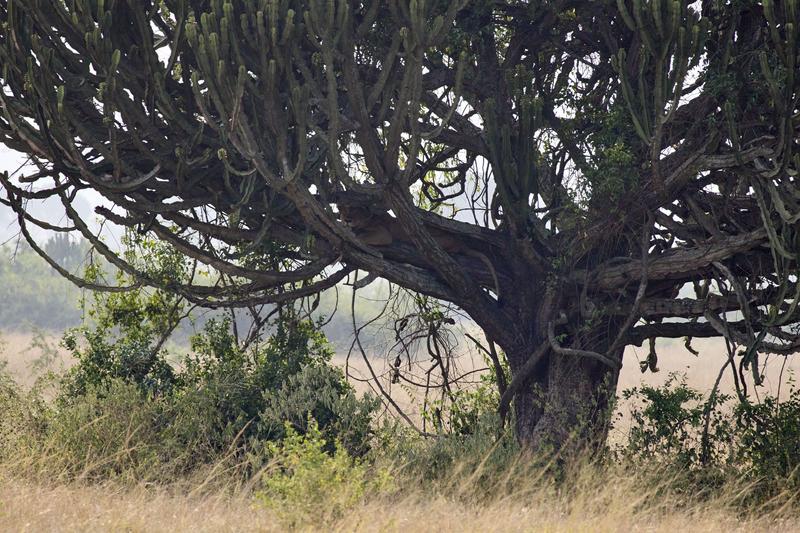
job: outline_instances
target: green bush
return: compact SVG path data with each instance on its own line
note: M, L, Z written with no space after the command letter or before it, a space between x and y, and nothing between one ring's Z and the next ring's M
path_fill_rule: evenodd
M779 489L800 490L800 390L793 387L787 400L779 401L775 396L769 396L756 403L746 402L737 406L735 414L740 429L739 461L751 466L751 474L763 481L771 482Z
M330 362L333 352L327 340L315 323L309 320L300 320L292 307L286 307L279 312L278 318L269 323L275 329L265 342L259 337L246 349L240 348L232 332L232 325L230 317L208 320L201 333L191 338L192 355L183 360L186 368L184 378L192 382L199 382L214 374L224 373L229 368L244 368L266 389L275 389L290 376L296 374L305 366L323 366Z
M82 326L66 331L62 343L78 362L71 370L65 381L62 399L67 400L81 396L91 387L97 394L104 383L118 379L137 384L145 393L164 394L177 384L175 372L167 360L168 355L162 347L184 316L186 305L182 298L166 291L139 289L125 292L111 293L94 293ZM177 258L159 249L152 249L149 253L152 258L149 268L170 279L183 279L187 267ZM94 268L88 268L85 276L93 280L101 274ZM130 284L133 280L120 272L118 279L120 285Z
M163 291L141 289L121 293L95 294L84 325L69 331L62 341L78 361L64 378L59 392L56 431L64 432L68 458L79 457L71 452L85 446L87 454L100 453L95 439L104 440L104 431L126 433L105 423L87 424L92 415L105 416L104 409L140 409L148 421L128 420L136 429L137 453L129 455L131 471L140 476L140 463L160 462L172 476L223 458L252 461L251 471L259 466L255 451L264 449L264 442L284 437L284 421L290 421L295 431L305 433L308 414L315 418L328 441L339 440L355 454L365 454L371 434L371 417L378 404L373 398L358 399L339 371L329 367L333 352L318 324L301 318L293 305L285 305L276 311L274 320L262 326L272 331L265 339L260 329L243 344L238 342L230 316L210 318L190 340L191 350L176 367L169 362L173 358L164 348L167 339L187 313L187 305L180 297ZM155 279L182 279L188 274L188 259L146 240L130 235L127 244L140 252L133 258ZM111 437L102 451L113 455L123 443ZM133 282L122 274L119 280L122 284ZM124 470L128 466L117 464L115 468ZM127 419L124 412L115 419Z
M498 412L499 396L496 385L494 372L490 371L481 375L479 384L475 387L451 390L443 399L436 400L429 402L422 415L426 422L438 433L446 435L459 435L466 436L481 432L492 426L496 428L500 426Z
M749 398L733 403L731 396L721 395L710 398L687 386L684 381L672 375L662 387L645 386L624 391L623 396L636 402L631 411L632 427L626 441L617 447L617 456L624 460L655 462L676 466L683 472L691 472L696 481L709 482L723 472L751 481L754 488L769 493L778 493L785 490L794 491L800 489L800 390L793 387L788 398L782 401L771 395L766 395L756 402Z
M351 386L347 383L341 370L328 366L319 366L308 365L288 377L276 392L265 395L265 408L260 414L260 429L266 437L272 439L285 437L287 427L300 434L305 434L308 430L309 414L321 430L322 435L329 443L328 451L333 452L331 446L335 439L352 455L359 457L368 453L372 435L372 418L380 403L377 398L367 396L362 399L357 398Z
M237 344L228 318L209 321L202 332L192 338L193 353L184 359L184 368L177 376L179 385L174 388L172 396L182 415L173 430L174 438L200 447L205 456L218 454L230 447L235 438L242 446L253 439L276 438L264 429L262 414L285 381L305 369L326 366L332 354L324 338L310 322L297 320L292 311L286 311L275 324L275 333L264 342L256 342L244 349Z
M133 383L115 378L101 387L90 385L81 396L55 410L49 419L45 437L41 443L42 451L49 459L48 469L71 478L78 477L88 479L119 479L125 481L152 481L169 479L168 471L182 450L177 450L162 439L163 429L168 426L169 406L165 401L145 394Z
M692 468L711 464L718 465L730 459L732 441L735 435L733 422L724 408L730 400L730 396L717 394L714 398L709 398L686 385L684 376L671 373L664 385L656 387L646 385L623 391L623 398L632 401L630 432L626 441L617 451L626 457L651 461L665 459L683 467Z
M108 352L91 350L111 345L89 330L90 343L64 382L65 387L49 426L50 443L58 452L62 467L72 475L85 474L104 478L126 476L136 479L167 480L186 474L199 467L225 459L244 466L244 472L254 472L265 459L257 456L269 442L286 436L284 422L288 420L296 432L305 433L309 415L319 418L319 426L330 443L338 439L355 454L364 454L370 445L372 415L377 406L376 399L358 399L339 371L326 364L332 354L325 341L311 323L287 319L288 311L276 326L276 333L262 342L256 342L244 349L236 343L228 319L208 321L204 330L193 339L194 352L186 358L182 369L160 374L169 378L154 383L152 372L120 372L124 365L110 366L101 357ZM125 338L112 348L116 355L129 344ZM152 340L145 337L136 337L144 347ZM136 335L147 330L138 325Z
M271 509L290 527L324 523L340 518L368 495L372 497L390 491L392 487L392 476L387 469L371 469L362 461L352 458L339 443L334 443L334 453L327 451L331 444L325 439L316 422L310 416L307 420L305 434L297 433L292 424L286 423L284 439L267 444L271 462L263 475L263 486L256 496Z
M0 365L0 462L11 459L15 454L19 455L30 449L44 433L50 412L47 405L43 400L37 388L32 391L24 391Z
M439 491L450 496L478 496L500 488L496 485L510 480L504 475L519 466L520 452L519 444L510 429L498 435L499 422L496 417L481 417L470 433L445 433L425 438L400 420L386 420L375 432L373 448L368 455L371 461L378 464L391 464L396 466L398 475L412 481L411 485L419 489L421 483L426 490Z

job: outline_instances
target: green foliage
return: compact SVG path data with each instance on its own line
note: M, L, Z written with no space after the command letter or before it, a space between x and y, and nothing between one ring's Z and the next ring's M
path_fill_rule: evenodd
M316 323L303 318L293 305L282 306L266 325L272 333L265 338L261 327L242 344L237 338L230 315L207 319L201 330L190 339L191 351L177 367L170 363L172 358L163 346L189 311L183 298L162 290L136 289L124 292L94 294L83 325L68 331L62 342L78 361L59 381L55 405L35 441L56 451L57 470L70 475L164 481L222 460L233 461L247 472L253 472L261 465L267 442L285 437L286 420L297 434L305 434L309 415L315 417L332 453L337 439L354 455L364 455L370 447L372 415L379 403L373 398L358 399L340 371L329 366L333 351ZM131 258L153 279L163 282L187 278L189 260L166 246L130 235L127 241ZM132 280L120 273L119 284L131 284ZM99 275L95 269L88 269L89 278ZM16 409L9 396L8 409Z
M793 387L787 400L779 401L775 396L768 396L758 403L746 402L736 407L735 415L741 430L739 438L741 443L739 451L741 461L752 466L751 474L764 481L774 482L781 488L787 488L794 491L800 490L800 390Z
M387 469L370 469L364 462L352 458L339 443L333 443L334 452L330 452L331 443L325 439L316 422L308 417L305 434L298 433L289 422L285 427L285 436L282 440L269 443L267 449L272 461L263 478L263 489L256 495L264 504L273 510L287 525L295 527L304 525L323 523L340 518L368 495L373 497L379 494L388 492L392 487L392 476Z
M332 443L336 440L349 454L358 457L368 453L372 435L372 416L380 405L379 399L369 396L358 399L340 369L324 365L315 366L309 365L288 377L275 392L264 397L266 405L260 415L260 429L269 439L286 437L286 428L291 427L292 431L304 434L309 431L308 420L311 415L315 426L321 428L322 434L328 443L327 451L333 452Z
M265 389L275 389L290 376L296 374L306 365L317 366L328 364L333 353L324 335L311 320L299 320L296 311L290 308L281 310L278 320L271 322L275 329L267 342L256 341L250 350L243 350L238 346L235 338L232 334L232 325L230 317L209 320L205 325L202 334L193 336L191 340L191 348L195 355L187 358L186 363L188 373L198 380L211 373L218 372L221 366L241 367L249 369L254 372Z
M226 457L233 460L243 460L264 447L264 442L284 437L283 421L290 420L297 431L305 432L308 414L319 417L321 429L329 439L340 438L355 453L365 454L371 433L371 416L378 403L372 398L358 399L341 374L327 365L331 352L325 340L310 322L297 320L289 311L278 322L274 336L244 348L237 345L228 319L207 321L203 331L192 339L193 353L185 358L183 369L175 371L160 353L148 372L130 372L121 356L130 346L147 348L153 344L153 331L144 319L131 330L131 337L122 336L112 341L104 341L103 334L91 329L83 332L90 344L80 352L79 362L66 378L54 429L55 433L68 436L57 445L68 450L69 461L77 461L91 450L113 455L132 442L137 452L125 455L125 463L110 462L109 468L96 471L101 476L122 472L144 477L157 462L170 477ZM166 368L165 379L154 379L153 368ZM143 418L129 419L128 411L137 411ZM126 430L134 436L125 438ZM95 418L102 422L89 424Z
M245 350L236 345L227 321L209 321L205 331L192 341L196 351L186 359L185 369L178 376L180 386L175 388L171 396L177 412L170 431L171 438L181 443L184 447L197 450L195 461L207 462L227 451L234 445L241 449L242 456L262 446L263 442L284 437L284 421L290 421L297 431L304 432L308 415L319 417L320 425L327 438L341 438L354 452L366 449L371 435L370 421L377 402L370 398L358 399L339 371L328 366L330 348L307 321L296 321L295 327L287 328L284 321L278 322L277 333L262 343L258 343Z
M582 191L583 195L590 197L595 205L607 210L610 202L616 201L625 193L633 189L638 185L640 169L637 168L637 161L641 160L641 147L628 114L621 106L617 105L609 111L594 112L590 121L597 129L588 136L594 151L588 162L589 166L586 170L584 185L590 191Z
M730 450L724 450L726 443L730 443L734 435L732 422L719 407L731 399L725 395L707 399L704 395L686 385L685 378L672 373L663 386L655 387L645 385L623 391L623 399L639 401L631 409L632 426L624 450L625 454L649 461L664 458L686 467L698 467L701 463L714 463L729 456ZM708 428L705 438L703 434L708 415Z
M747 398L731 406L731 396L718 395L714 398L708 397L689 387L672 374L665 385L658 387L645 386L624 391L624 398L638 402L631 409L632 425L628 439L617 448L618 456L628 460L665 463L677 466L684 472L688 469L703 478L724 470L753 481L754 485L769 493L798 489L800 485L800 390L792 388L788 399L780 401L774 396L768 395L757 401Z
M65 397L83 396L88 387L97 387L110 380L119 379L138 384L144 391L155 394L163 394L176 384L176 375L167 358L163 345L183 317L186 305L181 297L167 291L138 289L124 292L92 294L93 304L86 312L86 319L83 325L68 331L63 338L63 344L72 354L78 362L68 376ZM140 240L135 247L141 253L140 260L148 265L149 276L178 280L185 277L186 259L163 245L145 248ZM121 285L132 282L129 277L120 273L117 278ZM95 277L97 273L89 269L87 277Z
M38 390L30 391L25 391L15 383L11 376L6 373L4 365L0 363L0 461L5 461L31 447L35 440L36 436L41 434L49 411Z
M443 398L429 402L421 414L427 423L441 433L452 435L470 435L481 432L484 428L500 426L497 410L500 400L497 388L494 368L489 364L490 371L481 374L479 383L475 387L465 388L455 388Z
M62 379L59 400L51 408L39 394L24 395L4 380L0 385L0 409L4 441L8 440L10 450L25 442L47 456L47 469L71 478L116 479L127 481L171 481L223 460L245 475L253 474L265 462L269 443L287 436L287 427L297 436L313 430L328 439L326 453L339 453L333 443L340 440L342 453L366 454L372 434L372 416L379 403L373 398L358 399L339 371L327 366L329 348L308 324L298 320L299 330L275 336L246 350L236 344L227 322L210 321L193 343L197 349L182 370L174 372L170 388L148 388L149 375L98 372L97 357L80 359L77 368ZM298 363L296 368L274 363L274 358L283 356ZM321 423L309 427L309 416L318 416ZM75 387L75 376L82 376L81 387ZM281 351L294 345L295 353Z
M164 430L168 425L169 404L163 400L145 395L135 384L114 378L100 387L89 385L80 397L54 411L41 438L41 446L49 456L48 469L70 478L79 477L85 479L118 479L122 481L163 481L170 478L179 454L191 454L192 450L180 450L164 439Z
M498 434L498 420L488 416L480 417L469 433L443 433L431 438L422 438L417 432L398 421L387 421L377 430L369 456L374 462L400 465L402 474L430 488L438 487L446 493L452 488L478 495L491 484L497 482L497 477L519 459L520 447L512 433L508 431ZM470 476L469 487L465 487L464 478Z

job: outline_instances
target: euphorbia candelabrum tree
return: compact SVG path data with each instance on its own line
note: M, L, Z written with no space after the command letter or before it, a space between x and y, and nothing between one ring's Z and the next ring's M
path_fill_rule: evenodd
M605 407L615 388L625 346L664 337L723 337L746 348L739 364L759 374L759 353L787 354L800 349L797 265L800 233L798 33L800 12L797 0L444 1L440 0L0 0L0 143L29 155L35 170L23 176L4 176L5 202L16 210L24 236L31 225L81 232L111 262L146 283L177 291L193 302L214 307L276 302L317 293L360 270L462 308L506 354L511 374L503 383L501 412L513 405L518 439L532 450L605 436ZM183 284L150 278L127 263L96 237L72 206L78 190L95 189L118 208L97 210L111 222L152 234L223 274L218 285ZM71 224L56 228L25 212L29 201L59 197Z

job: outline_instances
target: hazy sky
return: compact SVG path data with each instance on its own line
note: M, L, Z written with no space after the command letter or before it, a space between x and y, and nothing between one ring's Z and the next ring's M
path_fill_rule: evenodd
M59 201L54 199L44 201L32 202L28 206L29 212L38 218L54 224L66 225L64 211ZM16 214L7 206L0 204L0 243L4 243L18 235L19 231ZM75 207L89 223L93 224L97 217L92 214L93 206L99 203L100 199L96 193L89 191L82 191L76 200ZM0 172L7 172L11 173L17 171L26 160L26 156L11 150L0 144ZM32 227L31 232L39 238L47 238L47 233ZM4 192L0 192L4 196Z
M0 205L0 238L4 242L12 235L17 232L16 217L12 211L4 205ZM0 172L13 172L18 167L24 159L21 155L11 151L4 146L0 144Z

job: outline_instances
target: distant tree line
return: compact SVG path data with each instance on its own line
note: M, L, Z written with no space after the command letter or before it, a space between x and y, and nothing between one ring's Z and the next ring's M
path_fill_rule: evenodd
M81 290L66 280L48 265L24 242L11 241L0 247L0 330L26 330L33 327L45 329L60 330L77 325L81 319L80 301L81 297ZM89 248L84 241L72 240L66 235L56 234L44 245L44 249L70 271L81 269L88 256Z
M0 247L0 331L29 331L33 329L40 329L57 332L77 326L82 320L81 302L84 295L80 289L61 276L36 254L24 240L10 240ZM42 246L48 255L70 272L81 274L92 264L102 265L110 277L112 271L102 259L92 255L90 246L84 239L76 239L65 234L55 234ZM341 313L330 317L324 328L326 334L336 348L344 348L352 338L352 316L348 313ZM349 295L329 293L324 295L320 307L320 313L331 316L337 307L350 307ZM356 302L356 316L359 323L369 319L380 311L381 303L376 296L376 301L360 298ZM186 344L194 328L187 320L175 333L173 341ZM228 312L199 310L193 318L201 324L211 317ZM238 322L243 322L248 319L241 313Z

